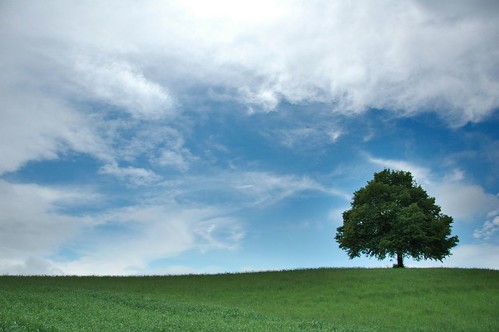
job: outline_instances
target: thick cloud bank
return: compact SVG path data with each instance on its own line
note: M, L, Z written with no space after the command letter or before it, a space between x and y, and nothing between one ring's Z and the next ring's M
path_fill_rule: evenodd
M2 38L5 46L2 59L7 66L7 75L3 75L3 83L15 84L46 85L48 92L85 92L84 98L98 99L122 107L135 116L158 117L171 108L175 94L182 94L187 87L202 86L216 88L223 93L246 103L255 110L273 110L282 99L293 102L327 101L332 103L334 109L343 112L360 112L369 108L382 108L407 113L431 110L438 112L453 124L481 120L499 105L499 45L499 25L494 14L499 11L495 1L459 1L447 5L424 1L399 2L395 1L249 1L235 2L220 0L210 2L191 0L175 2L156 1L138 4L134 2L48 1L41 3L12 2L2 5Z

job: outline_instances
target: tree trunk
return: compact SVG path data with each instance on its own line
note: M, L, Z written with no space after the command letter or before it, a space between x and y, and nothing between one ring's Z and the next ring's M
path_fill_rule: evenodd
M403 256L402 252L398 252L397 255L397 268L404 268L403 260Z

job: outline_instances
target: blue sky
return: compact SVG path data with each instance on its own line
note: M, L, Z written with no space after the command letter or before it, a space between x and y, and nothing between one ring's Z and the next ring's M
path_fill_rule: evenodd
M499 7L495 1L410 1L402 5L396 1L209 1L148 2L122 1L52 1L43 2L5 1L0 4L1 77L0 86L0 274L159 274L232 272L319 267L387 267L394 262L363 258L349 260L333 238L354 193L383 168L408 170L454 221L453 231L461 241L444 262L408 261L409 266L477 267L499 269L499 44Z

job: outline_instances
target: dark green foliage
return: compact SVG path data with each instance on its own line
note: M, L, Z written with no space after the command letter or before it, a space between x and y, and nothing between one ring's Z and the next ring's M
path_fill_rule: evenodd
M499 304L499 271L485 270L437 269L319 269L276 272L198 276L158 277L0 277L0 331L386 331L499 331L497 311Z
M397 258L397 267L403 267L403 257L411 256L417 260L424 259L442 260L450 254L450 250L458 243L458 236L450 236L451 232L452 217L442 214L439 206L435 204L435 199L429 196L423 188L415 183L410 172L386 170L374 174L374 179L365 186L354 193L351 209L343 212L343 225L337 228L336 239L342 249L346 250L350 258L358 257L362 254L384 260L388 256Z

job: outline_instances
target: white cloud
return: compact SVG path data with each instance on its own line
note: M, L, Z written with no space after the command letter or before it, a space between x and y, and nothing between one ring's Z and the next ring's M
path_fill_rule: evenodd
M4 259L0 258L0 274L3 275L60 275L64 272L57 267L52 261L38 257L29 257L24 261L20 260L12 261L14 260Z
M283 1L254 0L252 1L240 1L236 3L229 0L215 0L208 3L202 0L189 0L181 2L181 6L184 7L195 17L207 19L221 19L233 21L233 24L239 25L242 23L251 24L264 23L264 22L282 15L283 7Z
M161 151L160 155L157 161L159 165L164 166L168 166L172 167L181 171L185 171L189 168L189 163L187 162L182 154L175 151L165 149L165 150Z
M164 167L172 168L185 173L190 167L192 162L197 159L185 146L184 139L181 134L174 130L166 130L162 127L161 136L164 140L164 146L159 148L155 156L151 157L151 161L155 164Z
M222 217L212 218L199 223L195 229L195 234L205 242L198 245L202 252L214 249L223 249L234 250L245 237L245 231L242 225L234 223L233 218Z
M493 238L495 238L495 234L499 232L499 216L495 216L494 218L486 221L481 229L476 229L473 234L474 237L478 239L489 240Z
M298 127L289 129L282 129L269 131L265 135L278 140L283 145L289 148L296 149L310 149L316 152L322 147L327 144L336 143L344 133L342 129L339 129L328 124L324 123L313 126Z
M14 91L9 88L0 93L0 152L2 159L0 166L0 174L2 173L16 170L30 160L55 159L62 153L69 149L80 152L93 154L104 159L107 153L98 136L89 129L86 119L60 101L28 90L22 91Z
M426 183L430 182L429 175L430 177L430 170L424 167L419 166L409 162L401 160L392 160L388 159L376 158L371 156L367 156L369 162L373 163L373 164L377 165L394 170L398 170L409 171L414 176L415 180L422 183Z
M249 31L245 39L234 38L234 42L224 48L224 58L230 58L236 47L242 47L248 55L239 64L249 72L259 73L255 81L245 81L244 98L257 103L260 98L264 109L276 103L274 98L282 98L295 102L322 100L337 102L339 109L345 112L360 112L370 107L400 110L404 113L430 108L439 110L452 123L470 120L479 120L498 105L498 79L494 69L497 65L497 60L489 50L498 29L496 24L489 25L490 17L482 21L474 17L461 16L459 20L449 21L447 17L412 4L359 2L353 3L331 1L327 2L294 2L296 14L288 8L288 16L270 22L262 28ZM487 84L480 88L468 84L470 77ZM254 99L248 98L248 90ZM272 96L263 99L259 96Z
M336 143L341 136L343 135L343 131L341 130L331 130L328 135L329 135L330 139L333 143Z
M307 177L299 177L287 175L277 175L261 172L248 172L250 173L239 174L233 179L235 188L240 188L243 195L251 197L255 204L271 204L304 191L321 191L325 190L320 184Z
M457 218L463 220L473 221L474 218L479 217L484 217L492 211L499 209L499 197L485 192L483 188L477 185L470 184L459 182L444 182L434 184L430 189L432 194L437 197L437 201L441 205L444 212Z
M465 173L458 169L450 170L449 176L439 177L426 168L410 162L401 160L394 160L378 158L367 156L370 163L397 170L402 170L411 172L417 182L421 184L428 193L436 198L436 203L441 206L443 212L459 220L473 222L477 218L484 218L490 213L499 209L499 197L495 195L485 192L481 186L475 184L467 183Z
M371 108L387 108L404 114L430 110L437 111L452 124L482 120L499 105L498 47L496 42L499 26L489 9L490 2L461 1L457 9L422 1L412 1L402 4L394 0L381 3L368 1L242 1L235 4L221 0L208 5L200 1L176 2L154 2L138 5L133 2L92 3L54 0L28 6L21 1L2 6L3 38L19 46L19 40L36 40L32 58L28 56L19 57L19 47L9 51L5 56L18 76L33 76L30 60L37 64L36 54L46 54L62 63L51 61L58 74L46 82L51 86L62 86L69 81L80 82L90 94L125 108L136 116L154 117L171 106L172 96L191 87L222 87L254 109L272 110L283 99L293 102L330 101L340 112L355 113ZM77 54L90 61L71 63ZM66 77L76 72L77 77Z
M453 266L475 268L487 268L499 270L499 246L490 244L471 245L460 245L453 250L453 254L446 262L449 266Z
M93 221L94 225L88 228L80 237L80 245L77 249L81 256L76 259L66 262L59 262L55 265L66 274L105 274L120 275L152 273L147 265L155 260L170 258L190 250L198 250L202 253L212 250L230 250L235 249L244 237L244 229L237 219L224 216L224 211L208 207L193 207L179 206L174 203L164 205L155 205L133 206L108 212L94 217ZM114 232L106 233L101 227L107 229L114 228Z
M412 261L406 265L408 266L423 267L449 267L472 268L477 268L494 269L499 270L499 246L491 244L464 244L456 246L452 251L452 255L446 258L443 262L433 261Z
M258 111L262 110L266 112L275 110L279 103L282 97L274 87L257 87L256 91L252 90L248 87L238 88L239 97L244 103L249 105L248 110L249 113L252 114ZM256 111L253 106L253 104L256 108Z
M114 152L113 137L108 137L111 123L101 124L109 108L89 109L91 104L97 101L114 106L114 110L124 110L137 119L155 120L172 114L174 101L167 89L147 77L137 62L133 63L124 59L118 49L128 54L133 49L120 45L119 38L108 40L106 31L116 31L111 28L94 30L91 23L100 21L101 16L98 6L90 8L83 4L50 1L44 5L15 3L2 4L0 15L0 38L6 47L0 56L2 75L0 79L0 152L3 157L0 166L0 173L15 171L31 160L55 159L68 151L87 153L109 164L120 154ZM79 10L80 14L73 16Z
M81 220L77 218L64 215L57 210L68 204L79 204L88 198L86 194L43 187L31 184L14 184L0 180L0 228L0 260L17 260L29 257L38 257L52 254L61 245L77 234L80 226Z
M165 88L145 78L144 74L127 62L119 61L112 61L108 63L97 63L82 59L77 61L75 66L76 71L74 77L76 84L82 86L83 92L85 98L94 98L122 108L137 118L153 119L157 119L172 113L172 108L174 103L172 98Z
M138 167L120 167L114 163L104 165L100 170L100 173L114 176L120 179L135 185L150 185L159 182L162 178L151 170Z
M291 175L285 175L262 172L231 171L217 174L208 174L202 177L194 176L186 176L177 181L167 181L162 184L167 190L171 191L173 195L178 195L177 199L180 199L182 195L186 195L190 201L197 198L204 200L217 197L219 198L224 197L225 205L229 205L235 210L243 207L254 206L265 207L276 203L284 199L309 191L316 191L326 193L332 195L339 195L343 197L343 194L332 188L328 188L316 181L308 177L303 177Z
M105 125L90 125L88 121L100 121L103 117L83 113L88 104L97 100L127 112L135 119L154 120L176 114L175 103L197 88L223 90L223 95L247 104L250 110L274 110L283 98L293 103L329 102L335 111L357 113L370 108L388 108L405 114L433 109L454 124L484 119L499 103L498 47L495 42L499 27L487 9L490 2L461 2L457 8L417 1L401 5L395 1L376 3L365 1L352 3L340 1L242 1L236 5L222 0L208 6L200 1L178 2L154 2L138 5L132 1L119 4L113 1L102 3L51 0L40 4L13 2L2 5L0 37L6 46L0 56L4 65L0 85L4 92L1 97L0 136L0 151L4 157L0 172L14 171L30 160L57 158L66 149L89 153L108 163L120 158L112 142L106 141ZM186 170L189 165L189 154L182 150L167 147L157 161L165 166ZM327 135L335 143L343 132L333 127ZM301 134L308 138L311 134L302 130ZM289 138L286 145L296 142Z
M109 209L93 214L77 217L65 215L63 211L69 207L89 203L100 198L91 193L45 187L31 184L13 184L0 179L0 229L0 274L142 274L151 272L148 265L155 260L169 258L191 250L197 250L202 253L214 250L236 250L245 236L245 228L237 218L229 216L227 210L201 205L178 205L169 197L156 197L151 204L139 203L125 208Z
M319 133L317 129L308 127L303 128L285 129L276 132L272 132L273 136L277 134L280 142L285 146L289 148L295 148L306 144L311 142L318 143L322 141L321 139L323 134L322 132Z

